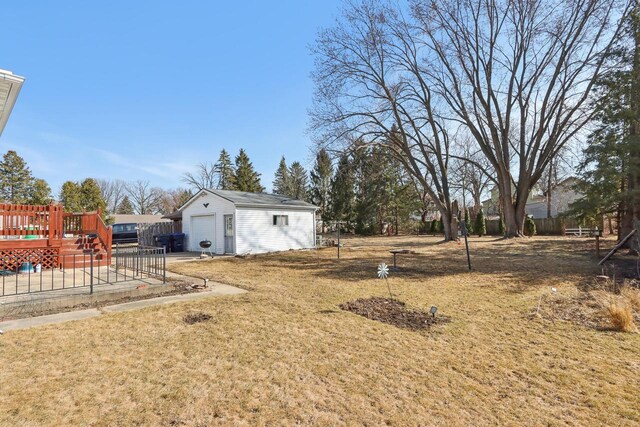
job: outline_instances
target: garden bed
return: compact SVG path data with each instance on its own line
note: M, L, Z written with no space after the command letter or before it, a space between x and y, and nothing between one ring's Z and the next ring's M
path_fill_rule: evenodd
M367 318L389 324L400 328L414 330L421 330L428 329L431 325L446 323L450 320L442 316L434 316L430 313L417 310L411 310L407 308L405 303L395 299L375 297L363 298L341 304L340 308L346 311L352 312Z

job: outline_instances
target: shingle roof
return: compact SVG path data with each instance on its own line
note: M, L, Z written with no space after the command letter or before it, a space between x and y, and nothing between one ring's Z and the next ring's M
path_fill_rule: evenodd
M317 207L304 201L294 199L281 195L262 193L254 193L237 191L210 189L206 190L225 199L226 199L238 206L254 206L277 207L288 207L308 209L317 209Z

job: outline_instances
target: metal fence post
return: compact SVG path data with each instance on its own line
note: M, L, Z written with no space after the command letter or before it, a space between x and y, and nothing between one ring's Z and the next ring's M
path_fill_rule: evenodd
M92 250L90 253L90 294L93 294L94 290L93 288L94 282L94 253Z
M163 245L162 258L163 256L163 284L166 284L166 249Z

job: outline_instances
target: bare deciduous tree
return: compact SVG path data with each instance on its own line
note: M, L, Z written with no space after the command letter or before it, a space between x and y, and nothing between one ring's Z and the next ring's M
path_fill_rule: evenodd
M108 179L96 179L99 188L103 198L105 201L107 206L107 210L112 213L115 213L118 207L126 193L126 182L119 179L112 180Z
M136 214L156 214L160 212L160 205L165 191L156 187L151 187L149 181L137 180L137 181L126 183L126 190L134 210Z
M349 5L335 27L319 33L316 49L316 97L312 117L312 127L324 143L362 138L377 143L391 139L390 147L411 173L425 188L442 214L447 238L453 237L448 223L452 217L449 176L451 142L460 127L471 136L491 166L500 192L507 236L520 236L523 231L526 200L550 162L564 146L578 136L594 114L587 101L594 83L605 66L605 59L621 29L621 17L627 14L631 0L413 0L408 6L370 1Z
M475 216L482 207L482 197L486 192L491 184L496 184L496 182L491 165L477 147L472 142L470 139L464 139L460 145L456 148L457 155L453 155L454 160L452 163L451 174L453 183L451 187L462 195L463 209L471 206L472 215Z
M422 42L429 53L424 69L436 93L448 104L451 118L467 128L494 169L503 204L502 208L508 237L522 235L526 200L550 162L567 143L575 138L592 117L593 111L588 104L589 94L605 63L605 59L621 29L620 17L627 13L630 2L626 0L594 0L576 1L554 0L419 0L412 3L411 8Z
M195 173L188 172L183 175L182 181L190 187L196 190L200 190L210 188L217 188L218 182L219 181L217 172L214 164L200 163L197 167Z
M457 230L451 228L453 214L448 177L451 132L441 117L440 107L434 96L431 87L425 80L420 48L414 35L414 30L395 9L372 1L348 7L335 27L320 32L315 50L316 66L314 77L316 88L311 126L324 148L336 150L355 149L355 141L386 146L427 193L442 215L445 239L455 239Z

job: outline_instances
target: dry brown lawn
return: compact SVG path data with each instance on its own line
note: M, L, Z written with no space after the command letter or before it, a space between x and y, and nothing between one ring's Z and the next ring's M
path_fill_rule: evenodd
M243 425L631 425L640 425L640 335L620 333L532 315L542 294L549 295L542 300L576 296L579 285L597 272L587 239L539 238L507 241L491 238L471 239L474 272L467 272L462 246L441 243L430 237L348 239L339 262L333 249L275 254L245 259L232 258L172 265L172 269L249 289L251 293L233 297L219 297L7 333L0 337L0 425L164 425L168 426ZM390 247L413 248L417 254L398 257L403 270L390 276L391 290L412 309L428 309L433 304L452 321L423 332L401 329L340 310L337 305L357 298L389 295L384 282L374 278L378 262L391 262ZM212 316L210 320L187 325L185 315L202 313ZM559 293L551 295L550 286L556 287Z

